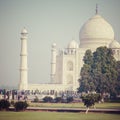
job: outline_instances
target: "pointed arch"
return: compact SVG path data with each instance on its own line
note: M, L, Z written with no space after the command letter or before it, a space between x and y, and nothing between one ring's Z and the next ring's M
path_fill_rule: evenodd
M67 64L67 70L69 71L73 71L73 62L72 61L68 61Z

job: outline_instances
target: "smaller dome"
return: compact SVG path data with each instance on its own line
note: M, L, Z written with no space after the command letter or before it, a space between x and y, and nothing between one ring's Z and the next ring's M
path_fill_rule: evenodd
M56 43L54 43L53 42L52 47L56 47Z
M114 40L109 44L110 49L111 48L120 48L120 45L118 41Z
M21 30L21 34L28 34L28 33L25 27L24 27L22 31Z
M68 44L68 48L73 49L78 48L78 43L74 40L73 40Z

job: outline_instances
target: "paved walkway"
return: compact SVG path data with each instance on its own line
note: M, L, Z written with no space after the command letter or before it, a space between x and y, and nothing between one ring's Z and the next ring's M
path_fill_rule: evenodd
M63 112L85 112L86 110L87 109L79 108L57 108L43 107L28 107L27 110L30 111L50 111ZM93 108L89 109L89 112L98 112L109 113L113 113L120 114L120 109L91 109Z

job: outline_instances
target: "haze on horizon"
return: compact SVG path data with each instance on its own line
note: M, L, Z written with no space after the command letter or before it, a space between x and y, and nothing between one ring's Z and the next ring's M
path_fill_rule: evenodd
M0 0L0 86L18 86L19 80L19 75L20 53L21 42L20 37L21 37L20 32L25 26L29 34L28 35L28 82L37 84L42 83L50 83L50 70L51 51L51 47L52 43L56 43L58 48L62 49L67 47L68 43L74 38L79 44L79 32L83 24L91 17L95 14L95 10L96 2L98 5L98 13L106 19L112 26L114 30L115 35L115 39L120 42L120 17L119 13L120 9L120 0L103 0L105 1L99 0L60 0Z

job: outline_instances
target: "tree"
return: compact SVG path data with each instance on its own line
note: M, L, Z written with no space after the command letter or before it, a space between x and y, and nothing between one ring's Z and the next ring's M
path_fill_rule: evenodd
M116 61L113 56L112 49L108 49L107 47L99 47L93 54L93 59L94 63L92 67L93 71L94 78L93 76L93 78L96 82L96 91L102 93L102 94L108 92L112 94L113 91L114 93L115 89L114 90L117 80L117 76L116 65Z
M83 59L84 63L88 65L91 65L93 62L93 55L91 51L92 50L87 50L85 53L85 55Z
M93 56L91 50L87 50L83 59L84 63L83 67L81 69L81 73L80 74L81 78L79 79L80 87L78 89L79 92L84 92L82 91L86 92L91 91L95 89L95 87L92 81L91 70L91 66L93 63Z
M101 99L101 98L100 94L84 94L86 95L82 95L82 98L81 96L83 103L84 101L84 105L87 107L86 114L87 114L90 107L93 106L95 107L95 102L99 102Z
M118 75L117 80L118 82L116 87L117 91L117 94L120 95L120 61L117 61L117 67Z
M113 54L112 49L105 47L98 47L95 52L91 53L90 50L87 50L83 59L84 63L84 64L81 70L80 74L81 78L79 79L80 87L78 88L78 92L95 91L102 94L107 93L114 94L116 95L118 80L117 63L113 56Z

